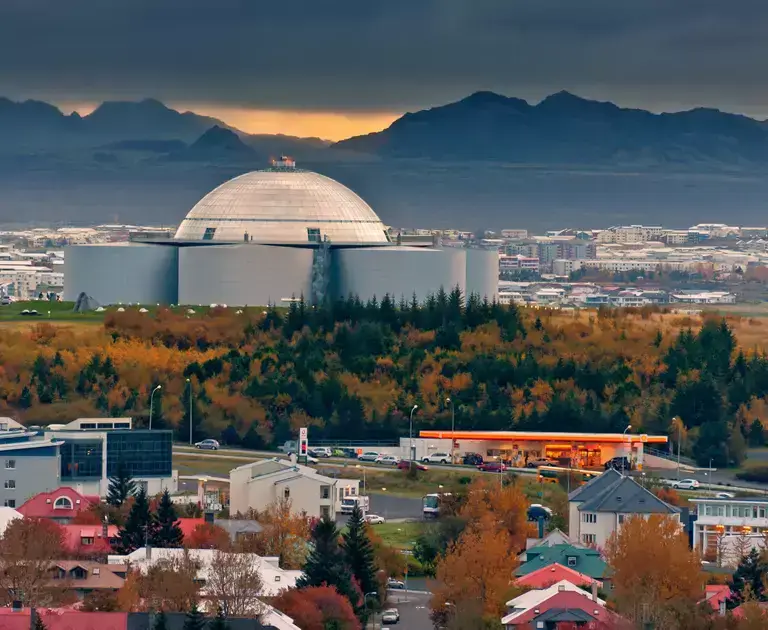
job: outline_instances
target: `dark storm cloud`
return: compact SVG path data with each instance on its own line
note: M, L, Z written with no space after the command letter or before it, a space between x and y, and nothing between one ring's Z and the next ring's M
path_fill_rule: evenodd
M443 102L478 89L492 89L509 94L535 97L561 89L648 105L698 102L746 108L763 104L768 63L768 3L763 0L407 0L4 0L0 1L0 93L75 101L152 95L167 100L274 109L399 110Z

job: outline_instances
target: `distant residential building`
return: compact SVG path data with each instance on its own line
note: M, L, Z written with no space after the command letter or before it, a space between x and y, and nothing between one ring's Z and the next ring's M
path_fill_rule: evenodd
M582 260L572 259L555 259L552 264L552 271L555 275L562 276L568 276L572 273L582 268Z
M52 490L61 486L59 465L61 441L55 439L43 438L31 431L8 430L0 432L0 506L18 509L25 501L41 492Z
M609 567L602 558L598 550L569 544L559 544L546 547L535 547L527 550L527 561L516 568L514 575L519 578L527 575L542 568L557 564L570 568L595 580L605 581L609 579Z
M639 515L646 518L652 514L659 514L671 517L680 522L680 509L664 502L629 476L625 476L615 470L610 469L572 492L569 496L569 531L571 536L583 544L603 548L612 535L617 532L628 518Z
M531 258L520 255L507 255L501 254L499 257L499 270L501 274L508 272L512 272L520 270L527 270L538 273L540 265L539 259L536 257Z
M595 259L597 254L597 247L595 243L577 239L565 242L561 242L557 244L557 259L576 260L591 259Z
M90 510L94 505L98 505L100 501L98 496L86 496L81 494L69 487L61 487L51 491L37 494L18 507L18 512L25 517L49 519L62 525L71 523L78 514Z
M616 226L600 231L597 236L597 242L602 243L626 243L643 242L659 240L662 236L664 231L661 226L653 226L631 225L629 226Z
M296 464L286 460L270 459L245 464L230 471L230 513L235 514L239 513L244 514L250 509L264 510L268 505L279 500L290 500L292 508L295 512L306 512L308 516L320 518L326 516L333 518L341 509L342 499L347 496L355 496L359 494L359 480L331 478L320 474L313 468Z
M751 499L735 498L729 499L706 498L690 500L696 507L697 517L693 524L693 547L704 556L719 560L722 564L733 565L737 564L742 550L737 548L746 546L763 549L765 544L765 537L768 532L768 499Z
M528 238L528 230L524 229L502 229L501 234L502 238L509 239L524 239Z
M741 230L737 227L719 223L704 223L693 226L688 230L706 234L711 238L723 238L734 235L738 235Z
M507 602L507 613L500 621L505 630L525 628L551 628L581 626L598 629L609 628L607 624L615 620L615 616L607 610L605 601L598 598L596 593L582 589L566 580L562 580L545 589L531 590Z
M543 567L517 579L515 585L521 587L527 587L533 589L541 589L546 588L564 580L576 586L590 588L593 582L597 584L598 588L602 588L602 582L576 570L558 563L554 563L546 567Z
M60 526L62 528L65 548L69 553L76 554L81 557L85 555L91 557L111 553L113 544L118 536L118 527L114 525L85 525L68 523Z
M125 564L114 565L78 560L62 560L54 563L51 569L51 579L49 583L52 587L65 588L75 594L79 600L83 600L87 595L97 592L104 593L116 593L124 584L128 568Z
M670 295L670 302L694 304L732 304L736 302L736 295L728 292L710 291L709 292L687 293L678 293Z

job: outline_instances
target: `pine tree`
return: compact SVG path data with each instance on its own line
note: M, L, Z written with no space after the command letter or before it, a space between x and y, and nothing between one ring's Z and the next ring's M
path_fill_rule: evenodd
M365 594L377 591L378 587L376 576L376 570L373 546L369 537L362 511L359 506L355 504L347 526L347 532L343 534L343 550L347 565L351 568L353 574Z
M152 630L168 630L168 625L167 618L164 611L161 611L154 617L154 621L152 626Z
M226 620L226 616L224 614L223 610L219 605L216 616L213 620L209 625L209 630L229 630L229 625Z
M118 464L115 477L110 477L107 498L107 503L114 507L119 507L130 497L136 493L136 483L131 477L126 466L121 460Z
M115 548L120 553L126 555L145 545L147 541L152 541L155 537L156 522L154 516L150 511L148 498L142 485L136 495L124 527L119 532Z
M47 626L44 623L39 613L40 612L35 611L35 620L34 627L33 625L34 630L47 630Z
M204 630L206 623L205 615L199 610L197 603L194 603L191 609L187 612L185 621L183 626L183 630Z
M734 574L730 585L732 594L727 601L728 609L737 607L743 603L745 590L749 591L753 597L760 601L765 601L765 582L768 575L768 568L761 558L760 552L753 547L749 554L742 558Z
M162 548L177 548L182 546L183 538L183 533L179 525L177 514L168 489L163 492L157 509L156 520L156 527L152 539L152 543L155 547Z
M360 594L355 587L352 580L353 577L346 563L343 551L339 544L339 533L335 522L324 516L315 526L312 532L312 550L304 567L304 575L297 580L297 588L326 585L335 587L338 592L348 598L355 610L360 611Z

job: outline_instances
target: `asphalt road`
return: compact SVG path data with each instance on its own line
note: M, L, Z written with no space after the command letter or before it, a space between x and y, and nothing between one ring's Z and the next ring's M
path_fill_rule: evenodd
M382 626L385 628L393 628L393 630L429 630L432 626L429 616L430 611L429 605L431 594L420 592L413 593L409 591L407 595L404 591L389 591L388 607L397 608L400 614L400 621L397 625ZM377 616L375 627L377 628L381 627Z

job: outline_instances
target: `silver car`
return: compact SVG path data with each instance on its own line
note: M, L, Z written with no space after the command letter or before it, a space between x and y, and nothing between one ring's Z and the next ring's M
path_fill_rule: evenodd
M206 439L199 442L195 443L195 447L198 449L219 450L219 444L217 440L211 439Z
M394 609L388 609L382 612L381 619L381 624L397 624L400 618L399 611L393 608Z

